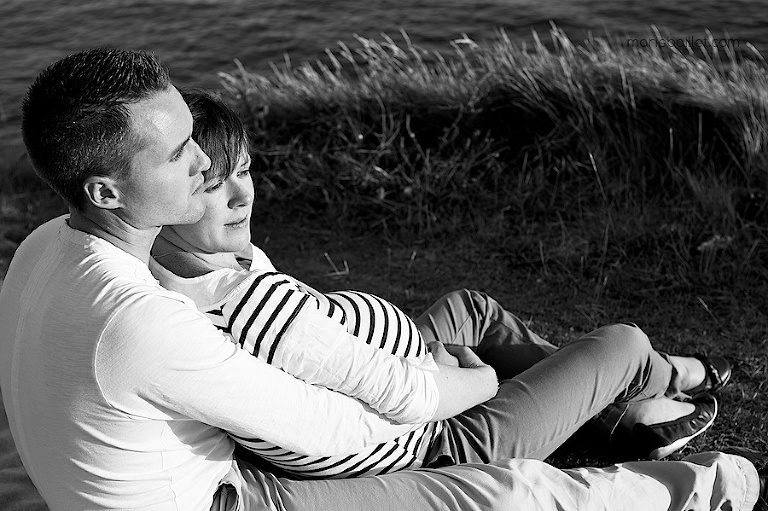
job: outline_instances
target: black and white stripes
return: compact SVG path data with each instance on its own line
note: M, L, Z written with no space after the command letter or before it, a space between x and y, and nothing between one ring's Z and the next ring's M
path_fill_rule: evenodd
M348 332L383 350L396 355L405 357L423 355L426 351L425 345L413 321L399 309L389 302L370 294L353 291L339 291L325 294L332 303L336 304L345 313Z
M214 324L227 333L245 350L275 366L275 353L282 348L281 341L304 307L317 307L320 312L344 325L347 331L362 341L398 356L415 357L426 354L426 346L413 321L397 307L375 296L355 291L343 291L321 294L286 275L276 272L265 272L250 281L247 288L234 299L220 308L206 312ZM419 467L430 445L442 428L440 423L424 423L410 433L392 441L368 447L353 455L316 457L299 455L259 439L233 438L245 447L288 472L308 478L344 478L381 474L405 468Z
M404 469L419 467L429 447L441 430L439 423L431 422L422 425L410 433L392 441L367 447L357 453L346 456L330 456L318 457L298 455L292 452L257 439L245 439L232 435L238 443L286 471L309 479L330 478L348 478L382 474Z

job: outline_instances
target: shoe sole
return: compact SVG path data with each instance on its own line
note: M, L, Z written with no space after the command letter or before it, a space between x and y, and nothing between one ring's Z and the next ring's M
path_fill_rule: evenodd
M650 452L649 457L652 459L657 460L668 456L679 450L689 442L709 429L714 422L719 410L719 406L717 400L714 400L714 411L710 421L700 429L689 436L681 438L666 446L661 447Z

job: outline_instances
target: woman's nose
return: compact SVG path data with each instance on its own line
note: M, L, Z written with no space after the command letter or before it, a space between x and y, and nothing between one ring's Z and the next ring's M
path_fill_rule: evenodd
M252 189L245 184L239 184L239 183L234 186L233 194L230 200L231 207L248 206L253 202L254 194Z

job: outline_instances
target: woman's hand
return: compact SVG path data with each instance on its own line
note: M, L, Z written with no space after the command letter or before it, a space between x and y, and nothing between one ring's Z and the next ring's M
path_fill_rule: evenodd
M458 366L464 368L469 368L490 367L486 363L482 361L472 349L466 346L452 345L444 345L444 349L453 357L458 361Z
M436 363L449 366L460 367L460 363L458 358L448 352L446 348L441 342L433 341L428 344L428 348Z
M434 341L428 344L428 348L436 363L451 366L465 368L475 368L483 366L488 366L477 355L472 349L466 346L452 345L445 345L439 341Z
M470 348L463 346L444 345L438 342L431 342L428 347L440 369L440 373L435 378L440 395L440 401L433 420L442 420L458 414L476 405L486 401L495 395L498 389L498 380L494 369L482 361Z

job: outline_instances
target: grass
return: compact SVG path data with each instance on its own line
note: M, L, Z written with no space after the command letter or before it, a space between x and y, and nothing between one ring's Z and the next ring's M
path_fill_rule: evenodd
M399 303L409 304L409 289L434 289L428 298L415 304L414 313L451 286L483 287L518 312L527 310L535 326L560 341L606 322L626 320L641 323L659 347L674 352L715 351L739 361L737 382L723 395L724 418L697 448L737 443L767 448L764 390L768 384L765 304L768 278L766 147L768 140L768 73L757 51L700 53L623 47L615 41L592 39L576 45L554 26L547 40L525 47L500 36L482 46L466 39L455 43L452 55L430 54L413 45L404 33L401 41L359 39L354 47L343 45L315 65L276 68L266 77L242 69L223 77L226 97L239 108L253 133L261 215L269 219L314 218L327 227L368 236L389 247L388 259L369 254L390 277L380 292ZM442 266L456 268L438 282L414 274L404 279L420 283L399 293L393 286L392 253L414 254L426 245L440 255L423 268L429 274Z
M438 237L465 230L503 241L524 262L593 278L600 291L612 285L619 266L643 289L693 287L766 280L766 160L768 76L756 51L751 61L733 54L690 54L654 49L626 49L597 38L576 46L554 27L549 46L539 41L529 49L501 37L481 47L465 40L450 58L424 52L408 42L358 40L358 48L328 52L328 62L274 70L271 76L253 75L244 70L223 77L227 96L239 107L254 132L258 186L263 203L278 203L281 211L340 221L346 226L378 230L384 234L408 232Z
M482 46L466 39L454 43L453 53L440 55L417 48L407 39L357 40L353 46L342 45L315 65L275 67L269 75L254 75L241 67L222 77L222 93L242 114L252 132L257 200L255 237L280 266L322 289L353 287L375 292L417 315L442 293L457 287L479 288L490 293L554 342L563 342L597 326L618 320L641 324L658 348L677 353L712 351L738 361L733 382L721 394L722 415L713 428L690 447L698 450L736 444L768 449L768 370L765 302L768 297L768 193L766 175L768 131L768 71L757 52L696 53L622 46L619 42L596 38L576 44L554 26L548 37L526 47L501 35ZM23 164L12 172L0 172L0 206L6 214L0 228L0 257L7 261L21 234L62 208L34 181ZM563 463L602 462L593 454L579 453ZM324 253L340 268L347 260L349 272L333 272Z

